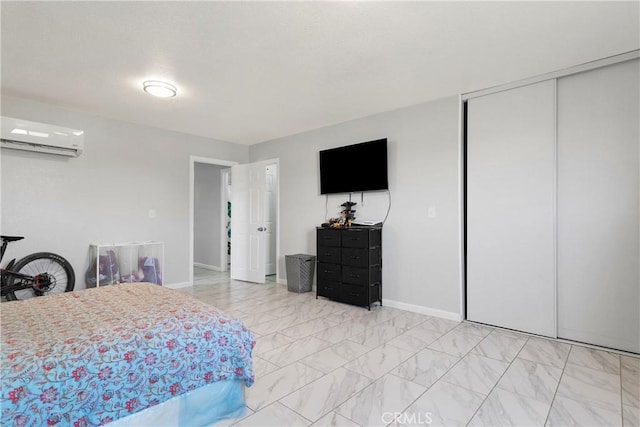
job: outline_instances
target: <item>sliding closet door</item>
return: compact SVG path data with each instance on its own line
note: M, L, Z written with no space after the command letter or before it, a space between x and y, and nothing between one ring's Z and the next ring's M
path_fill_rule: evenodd
M640 231L639 116L639 61L635 60L563 78L558 81L558 337L626 350L640 352L640 299L639 276L640 253L639 248Z
M555 336L555 251L554 247L555 199L555 81L547 81L468 100L467 131L467 319L479 322L549 336Z

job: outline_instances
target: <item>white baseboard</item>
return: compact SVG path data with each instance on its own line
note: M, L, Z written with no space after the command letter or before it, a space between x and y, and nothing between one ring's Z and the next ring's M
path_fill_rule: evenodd
M194 285L190 282L188 281L186 282L182 282L169 284L163 285L166 287L172 289L177 289L181 288L190 287Z
M194 267L197 267L209 270L216 271L226 271L221 268L222 267L214 266L211 265L200 263L195 262L193 263Z
M458 313L441 310L433 308L415 305L392 300L386 299L385 300L383 296L383 305L389 307L431 316L457 321L463 321L462 316Z

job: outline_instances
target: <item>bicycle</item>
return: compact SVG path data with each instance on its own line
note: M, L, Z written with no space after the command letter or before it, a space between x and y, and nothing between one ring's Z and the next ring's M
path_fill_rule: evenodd
M16 262L13 258L4 269L0 269L0 295L5 297L9 301L21 300L33 297L72 291L75 284L75 274L71 265L65 258L50 252L39 252L28 255ZM0 250L0 262L4 256L8 243L25 239L20 236L0 236L2 243Z

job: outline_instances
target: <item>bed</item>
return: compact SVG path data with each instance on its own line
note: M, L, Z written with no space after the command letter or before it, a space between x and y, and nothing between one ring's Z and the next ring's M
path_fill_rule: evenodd
M244 409L244 387L252 385L254 378L251 354L255 341L251 332L238 320L222 313L213 307L190 297L154 284L138 283L103 287L1 304L1 426L37 426L70 425L77 427L109 424L118 425L159 425L152 420L162 420L162 425L206 425L220 419L239 415Z

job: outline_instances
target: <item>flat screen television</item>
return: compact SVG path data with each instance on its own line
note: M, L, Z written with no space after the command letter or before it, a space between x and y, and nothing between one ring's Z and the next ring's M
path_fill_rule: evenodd
M319 152L320 176L320 190L321 194L345 193L384 190L388 190L387 157L387 138L325 150Z

